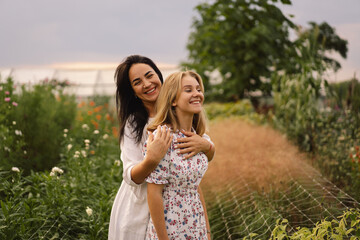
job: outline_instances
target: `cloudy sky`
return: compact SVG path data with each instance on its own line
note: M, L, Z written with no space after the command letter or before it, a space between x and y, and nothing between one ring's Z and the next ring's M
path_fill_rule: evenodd
M190 32L192 19L196 14L194 7L205 0L99 0L0 0L0 68L21 68L31 66L47 66L62 63L85 62L120 62L126 55L138 53L148 56L158 63L178 64L181 60L186 60L187 53L186 48L187 39ZM333 76L334 80L352 77L356 70L358 78L360 73L360 17L358 13L360 6L360 0L293 0L293 6L281 7L285 13L295 14L294 22L306 26L308 21L314 21L318 23L325 21L335 28L338 34L349 41L349 48L348 59L340 61L344 67L340 72Z

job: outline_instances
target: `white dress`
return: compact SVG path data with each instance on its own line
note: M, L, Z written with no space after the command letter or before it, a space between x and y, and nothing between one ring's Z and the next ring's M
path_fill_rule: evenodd
M147 184L145 181L141 184L134 183L131 178L131 171L134 166L143 160L143 154L142 149L148 135L146 130L147 126L145 126L142 140L137 144L135 140L135 134L133 133L133 129L129 123L127 122L124 133L124 138L120 145L121 153L121 159L123 163L123 180L115 198L112 208L111 213L109 227L108 240L145 240L146 231L150 216L147 201ZM202 136L210 142L210 138L205 134Z
M147 133L146 129L147 125L145 126L142 140L137 145L135 138L136 134L133 133L133 129L128 121L125 127L124 137L120 145L121 153L121 159L123 163L123 180L115 198L112 209L110 218L108 240L145 240L146 229L149 219L149 211L147 201L147 186L146 182L139 184L134 183L131 178L131 171L134 166L143 160L142 148L144 143L147 138Z

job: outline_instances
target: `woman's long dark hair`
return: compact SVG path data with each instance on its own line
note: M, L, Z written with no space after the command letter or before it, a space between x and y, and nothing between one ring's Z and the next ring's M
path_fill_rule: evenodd
M129 77L129 70L133 64L141 63L149 65L157 74L162 84L163 82L163 78L161 72L152 60L146 57L138 55L130 55L118 66L115 72L116 90L116 104L117 112L119 123L119 142L123 139L126 122L129 120L134 129L134 133L136 134L136 142L138 143L142 140L143 130L147 122L148 122L149 114L142 102L139 98L137 98L132 88Z

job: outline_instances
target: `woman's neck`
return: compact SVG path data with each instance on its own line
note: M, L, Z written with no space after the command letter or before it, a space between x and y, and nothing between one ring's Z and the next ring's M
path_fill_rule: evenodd
M181 130L182 129L186 131L191 131L192 127L193 119L194 115L193 114L191 115L180 115L176 116L178 117L179 126Z
M148 112L150 118L154 117L156 113L155 108L155 104L144 104L145 107Z

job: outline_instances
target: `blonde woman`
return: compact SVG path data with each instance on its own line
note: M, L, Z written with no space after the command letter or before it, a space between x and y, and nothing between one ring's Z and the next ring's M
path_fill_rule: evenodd
M201 136L205 133L207 127L203 108L204 96L204 89L201 77L196 73L192 71L177 72L170 75L165 81L160 92L156 106L157 108L157 113L148 127L148 131L154 131L154 134L159 131L158 126L163 126L171 129L173 136L172 142L167 152L156 168L146 179L148 186L147 190L148 202L151 218L147 228L146 239L210 239L210 230L207 218L206 210L199 184L208 167L208 158L204 152L200 152L189 159L185 160L183 155L179 151L177 140L186 137L181 130L188 132L192 132ZM209 152L213 147L210 141ZM145 144L145 155L146 153L146 142Z

